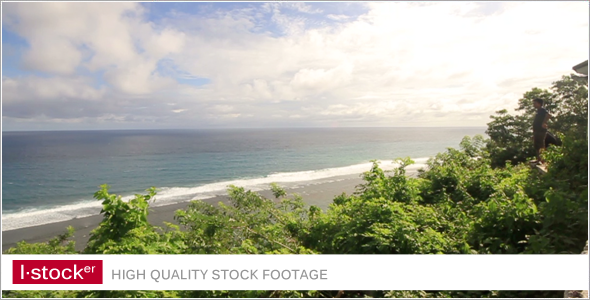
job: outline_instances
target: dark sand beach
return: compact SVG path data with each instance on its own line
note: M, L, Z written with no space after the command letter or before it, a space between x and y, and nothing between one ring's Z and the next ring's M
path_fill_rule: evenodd
M98 225L103 217L99 215L72 220L6 231L2 231L2 251L15 246L17 242L24 240L30 243L45 242L54 237L65 232L67 227L71 225L75 230L74 239L78 250L83 249L89 237L89 233ZM352 194L355 190L357 185L364 183L358 174L351 176L334 177L335 181L326 183L316 182L307 182L304 186L287 189L288 194L295 193L301 195L305 203L312 205L316 205L324 209L331 203L334 197L343 193ZM154 225L161 226L163 221L174 222L174 214L178 209L186 209L188 202L174 204L156 207L152 207L150 211L149 220ZM227 201L227 196L220 195L213 198L205 199L203 201L214 204ZM260 194L268 198L273 198L271 191L261 191Z

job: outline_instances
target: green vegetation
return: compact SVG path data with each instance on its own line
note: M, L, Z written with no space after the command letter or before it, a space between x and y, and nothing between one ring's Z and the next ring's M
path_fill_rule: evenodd
M529 158L535 156L532 140L532 125L535 111L532 103L534 98L542 98L545 102L544 106L554 117L549 123L549 130L580 142L585 141L587 148L588 124L588 90L585 84L568 76L564 76L558 81L554 82L550 90L535 88L525 93L522 98L518 100L518 107L514 110L518 113L511 116L505 108L496 112L488 126L487 133L490 138L487 144L487 150L490 156L493 167L502 167L507 160L514 164L525 162Z
M162 228L148 223L149 203L157 194L154 188L128 202L108 193L108 186L104 185L94 196L103 203L103 220L94 231L82 253L184 254L335 254L514 254L518 253L535 254L580 253L586 241L588 232L588 188L587 87L565 75L560 81L555 82L551 91L536 88L524 94L516 110L527 114L512 116L504 110L493 116L488 128L489 140L479 136L463 138L459 149L450 149L431 158L416 178L406 177L405 168L414 162L407 158L398 160L400 166L391 172L382 171L377 161L363 176L364 182L353 195L343 194L335 198L326 211L314 206L307 206L299 195L289 195L275 184L271 188L276 199L267 199L256 193L234 186L229 188L230 203L214 206L197 200L176 214L179 226L167 223ZM563 297L563 291L220 291L2 291L4 297L336 297ZM549 127L563 139L562 147L550 147L545 153L549 171L545 175L523 163L533 157L530 128L532 123L531 100L538 95L548 100L548 108L555 117ZM44 244L28 244L23 241L6 253L76 253L73 242L68 240L72 233L71 228L68 233Z

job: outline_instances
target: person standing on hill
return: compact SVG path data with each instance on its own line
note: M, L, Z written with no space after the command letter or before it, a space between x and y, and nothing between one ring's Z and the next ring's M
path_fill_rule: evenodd
M533 123L533 134L534 146L536 153L537 159L537 163L544 163L541 157L541 153L545 148L545 140L547 133L547 121L552 117L543 106L544 102L541 98L536 98L533 100L533 104L537 111Z

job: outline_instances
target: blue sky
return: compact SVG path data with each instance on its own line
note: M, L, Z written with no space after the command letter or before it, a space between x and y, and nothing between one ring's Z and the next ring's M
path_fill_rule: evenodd
M361 126L484 126L497 108L512 108L523 93L536 86L547 89L552 82L571 72L571 67L588 58L588 10L585 2L444 2L440 3L420 2L282 2L216 2L26 3L3 3L2 42L2 130L152 128Z
M26 40L15 33L3 27L2 30L2 61L3 63L2 68L3 76L8 76L12 77L22 75L27 75L30 71L22 68L19 64L21 57L22 52L29 48L29 46Z

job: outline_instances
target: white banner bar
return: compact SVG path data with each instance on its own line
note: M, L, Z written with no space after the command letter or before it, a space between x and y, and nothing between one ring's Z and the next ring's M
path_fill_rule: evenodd
M2 290L589 290L589 255L1 255L2 282ZM102 260L102 284L14 284L13 274L31 282L33 274L55 278L67 273L49 268L46 274L30 272L30 265L19 261L35 260L38 267L45 260ZM13 267L13 260L19 260ZM86 267L89 272L95 268Z

